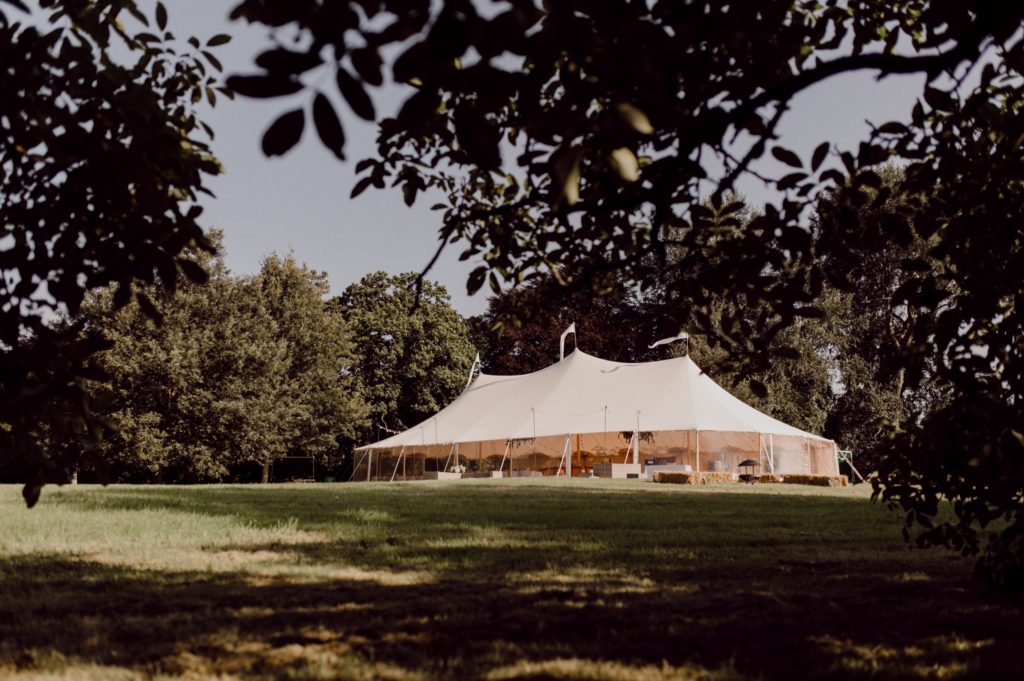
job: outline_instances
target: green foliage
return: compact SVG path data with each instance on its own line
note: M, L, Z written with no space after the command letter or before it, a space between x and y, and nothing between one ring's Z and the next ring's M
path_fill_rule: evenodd
M923 272L939 272L945 265L930 252L939 243L935 235L925 238L906 227L913 221L915 206L927 200L927 196L908 196L903 190L904 172L892 165L877 169L881 186L866 191L868 201L858 205L823 199L819 204L814 226L817 249L823 260L822 267L834 278L842 278L841 289L832 289L842 300L842 308L833 320L842 330L844 341L837 356L842 391L828 426L842 438L843 445L854 449L868 471L876 469L881 461L889 429L897 423L916 420L940 407L949 389L938 381L932 357L916 384L908 385L900 358L915 344L914 327L924 310L893 301L893 294ZM903 236L880 252L874 251L887 229L905 228Z
M328 289L324 276L295 263L294 259L270 257L256 278L231 277L218 259L202 263L212 276L205 285L181 285L174 293L156 292L154 305L163 322L155 325L142 306L135 303L113 310L109 291L85 306L86 326L103 333L113 345L97 359L109 379L93 387L117 431L99 446L99 459L94 462L107 477L120 480L195 481L220 480L247 464L266 464L275 457L297 452L322 457L336 450L338 437L351 434L364 416L360 400L352 395L346 372L352 360L351 344L339 315L322 300Z
M628 288L619 280L610 279L600 288L569 288L561 285L552 277L534 279L522 286L491 296L486 313L470 321L477 336L484 368L492 374L522 374L539 370L557 361L561 335L569 325L575 323L577 334L566 339L566 354L578 346L589 354L615 361L636 362L664 357L664 350L650 350L647 346L658 339L677 332L674 319L659 316L650 301Z
M330 291L326 275L299 264L291 255L283 258L274 256L266 258L255 283L260 289L278 339L284 341L286 347L284 381L277 387L277 399L288 406L287 418L277 424L287 432L286 446L273 453L314 455L321 458L336 451L339 439L351 440L364 426L367 410L352 374L359 360L353 332L335 305L324 300Z
M97 439L104 425L93 417L83 380L94 374L89 359L104 343L67 325L55 329L48 321L65 310L75 314L89 292L115 285L118 306L130 300L133 283L156 281L172 289L181 277L201 280L203 273L180 258L186 248L210 248L198 220L202 209L195 203L206 176L221 172L205 141L212 134L195 116L195 104L205 98L213 102L218 67L215 56L200 50L198 40L182 46L163 28L167 16L162 4L156 10L157 33L133 1L95 2L89 1L0 2L0 219L4 235L0 263L0 412L11 428L0 433L0 473L28 480L26 499L32 505L43 482L66 480L68 462L61 453L64 444L90 447ZM61 448L45 447L47 441L61 443Z
M476 350L471 343L469 326L451 306L449 296L443 286L424 279L417 295L418 275L411 273L392 276L378 271L349 286L337 300L337 305L356 343L355 350L357 359L351 369L354 382L370 409L372 424L363 436L375 439L389 430L400 430L414 425L444 407L463 390Z

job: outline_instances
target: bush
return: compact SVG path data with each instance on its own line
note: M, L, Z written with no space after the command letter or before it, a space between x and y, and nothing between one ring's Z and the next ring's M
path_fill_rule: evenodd
M653 477L653 481L657 483L678 484L706 484L700 473L692 472L666 472L656 472Z
M787 474L782 478L782 482L786 484L798 484L828 487L846 487L848 484L848 478L844 475L833 476L825 475Z

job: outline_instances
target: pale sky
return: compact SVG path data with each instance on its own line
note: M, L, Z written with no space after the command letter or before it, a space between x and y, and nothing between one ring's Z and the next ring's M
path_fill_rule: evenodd
M334 294L368 273L381 269L393 273L422 270L436 249L439 219L428 207L436 201L422 195L411 209L406 207L398 190L368 190L354 200L349 198L354 182L354 164L374 151L375 128L357 119L347 108L338 107L346 129L348 162L341 163L322 147L308 120L301 144L282 158L266 159L259 148L263 131L280 113L309 103L309 92L292 97L266 101L243 98L223 99L202 117L217 133L212 149L226 167L226 174L208 181L217 199L204 199L206 225L224 230L227 265L237 273L255 273L266 254L290 252L313 268L327 272ZM893 119L906 119L921 88L922 76L891 77L877 83L867 71L835 79L801 94L780 125L781 143L807 158L820 141L831 140L843 149L852 148L868 133L868 119L877 125ZM256 72L252 58L271 45L268 30L226 20L234 0L177 0L167 3L171 17L170 28L182 40L192 34L203 40L219 32L233 35L232 43L214 50L225 66L225 74ZM445 285L452 295L454 306L464 315L478 314L486 308L485 291L467 297L464 281L475 263L456 260L461 248L450 245L429 276ZM394 86L371 92L379 117L393 114L404 98L404 90ZM775 195L755 180L742 183L739 188L755 206L772 200ZM764 163L761 169L778 170L773 161ZM333 83L325 83L325 90L333 90Z

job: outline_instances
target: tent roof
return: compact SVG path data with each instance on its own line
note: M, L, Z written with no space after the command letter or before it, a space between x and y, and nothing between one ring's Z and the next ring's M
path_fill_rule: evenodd
M577 350L564 359L537 372L509 377L482 373L457 399L432 417L407 430L358 449L362 450L513 439L524 439L556 435L633 431L701 430L706 431L748 432L824 439L776 420L734 397L705 374L688 356L643 363L619 363L598 358Z

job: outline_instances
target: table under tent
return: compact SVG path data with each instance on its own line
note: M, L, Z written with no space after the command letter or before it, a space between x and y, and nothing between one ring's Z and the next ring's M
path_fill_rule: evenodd
M478 476L588 475L608 470L607 464L637 464L640 470L654 466L675 466L696 471L735 472L742 460L758 460L762 472L838 475L837 444L774 419L743 402L718 385L687 356L644 363L619 363L598 358L577 350L560 361L535 373L507 376L480 374L451 404L418 425L380 441L357 449L353 480L391 480L449 476L453 471Z

